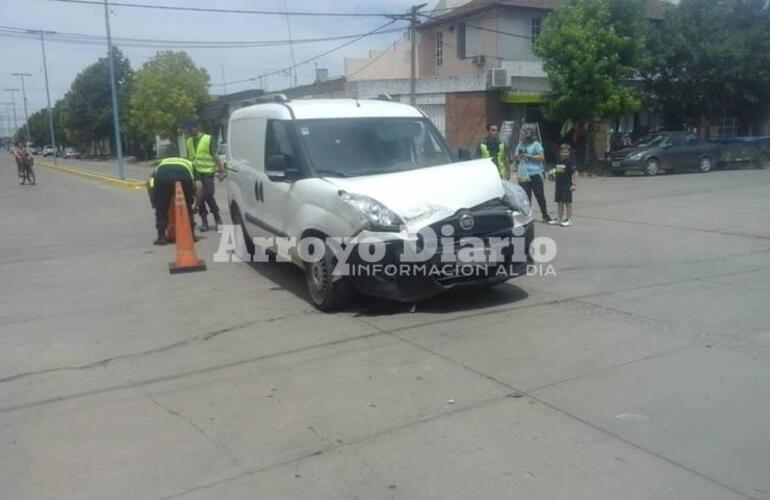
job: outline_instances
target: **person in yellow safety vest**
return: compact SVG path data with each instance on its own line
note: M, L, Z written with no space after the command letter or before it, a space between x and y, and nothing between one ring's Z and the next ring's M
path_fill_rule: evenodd
M209 210L213 215L217 231L219 231L222 221L219 208L215 198L215 188L214 177L218 176L221 182L224 174L224 168L217 153L217 142L211 135L202 133L198 124L194 122L188 122L185 127L188 137L186 143L187 157L193 164L197 189L203 193L197 207L202 223L199 231L204 232L209 230L207 216Z
M488 124L487 128L488 134L486 138L479 144L477 154L478 158L490 158L497 167L501 177L507 177L506 156L505 144L498 138L499 128L496 124Z
M146 183L151 204L155 211L157 238L154 242L155 245L167 245L169 241L166 236L166 232L169 222L168 217L169 207L175 195L175 185L177 181L181 182L194 235L193 212L193 205L195 201L195 189L193 163L183 158L171 157L162 160L154 170Z

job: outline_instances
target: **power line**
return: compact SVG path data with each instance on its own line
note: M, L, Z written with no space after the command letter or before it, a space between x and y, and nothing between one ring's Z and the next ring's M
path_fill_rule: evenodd
M113 43L124 47L145 48L176 48L199 49L252 48L274 47L295 44L311 44L332 41L347 40L361 37L361 33L345 35L330 37L284 40L244 41L207 41L154 39L146 38L129 38L113 37ZM47 41L80 45L95 45L102 46L105 42L106 38L102 36L76 33L60 33L46 37ZM7 26L0 26L0 37L24 39L37 39L35 33L29 33L30 29ZM401 28L400 29L382 30L378 34L401 32Z
M365 65L350 75L349 78L355 77L356 76L365 70L378 61L378 60L391 52L390 50L383 51Z
M297 11L292 12L280 11L251 10L241 9L230 9L208 8L145 4L137 4L118 2L109 2L112 7L122 7L148 9L210 13L242 14L290 16L338 17L384 17L388 15L387 13L365 13L343 12L319 12ZM52 0L61 3L80 4L87 5L100 6L103 4L95 0Z
M226 82L215 84L211 84L210 86L234 85L235 84L253 82L263 78L283 73L287 71L296 69L298 67L309 63L315 61L355 43L366 37L383 33L383 29L395 23L397 20L393 20L377 28L354 39L333 48L315 56L304 60L290 66L274 71L262 74L249 78L231 82Z
M474 29L512 37L525 39L530 40L533 38L530 36L507 32L489 28L466 24L466 27L474 28Z

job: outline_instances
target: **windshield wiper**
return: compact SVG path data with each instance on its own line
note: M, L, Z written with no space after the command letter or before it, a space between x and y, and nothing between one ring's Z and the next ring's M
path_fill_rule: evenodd
M324 174L333 176L344 177L350 177L350 174L346 172L333 169L325 168L317 168L316 167L315 172L319 174Z

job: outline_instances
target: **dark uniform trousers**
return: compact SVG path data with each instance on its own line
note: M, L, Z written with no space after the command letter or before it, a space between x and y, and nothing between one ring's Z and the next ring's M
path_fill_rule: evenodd
M175 182L181 182L188 211L189 219L192 224L193 218L193 207L195 190L193 181L188 170L184 166L168 165L164 165L155 172L154 183L154 194L153 205L155 209L156 227L159 231L165 231L169 224L168 216L169 206L175 195Z
M218 221L220 211L215 196L215 174L206 174L196 173L196 179L200 180L203 186L203 198L198 207L199 215L204 219L210 211Z

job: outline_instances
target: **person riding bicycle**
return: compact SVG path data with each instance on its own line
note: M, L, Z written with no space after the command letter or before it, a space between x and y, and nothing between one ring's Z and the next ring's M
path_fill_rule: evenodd
M14 146L14 156L16 161L19 178L25 175L25 171L33 166L34 160L24 144L20 140L16 139Z

